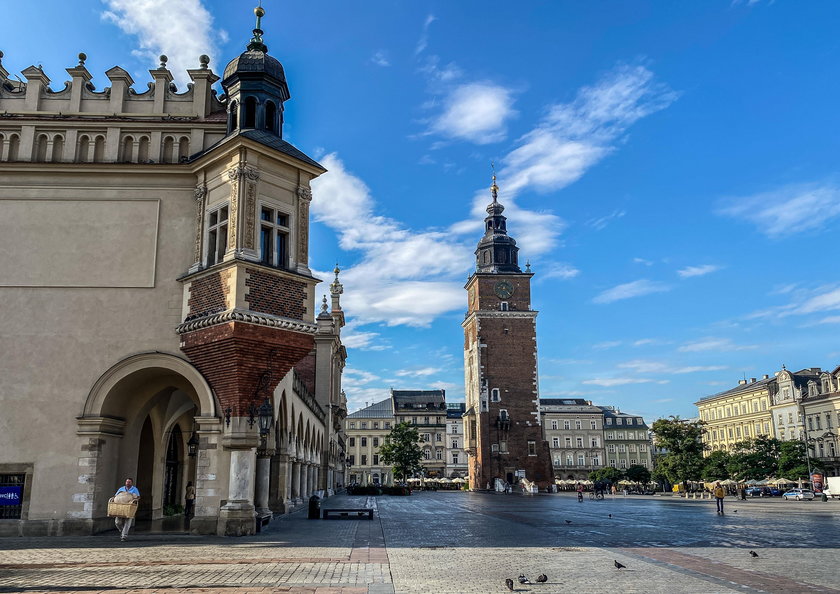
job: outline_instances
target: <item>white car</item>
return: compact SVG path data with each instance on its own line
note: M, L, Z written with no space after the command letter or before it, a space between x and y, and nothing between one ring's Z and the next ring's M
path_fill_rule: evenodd
M794 499L799 501L804 500L814 500L815 496L814 492L810 490L804 489L795 488L783 494L783 499L786 500Z

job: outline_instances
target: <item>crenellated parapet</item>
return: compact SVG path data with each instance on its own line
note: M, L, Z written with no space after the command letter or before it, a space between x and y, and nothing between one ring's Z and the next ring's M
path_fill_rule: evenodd
M79 64L66 70L70 78L61 89L52 89L50 79L41 67L31 66L20 72L24 80L12 79L3 65L0 51L0 162L106 163L171 164L180 163L205 150L223 138L226 132L226 107L212 87L220 79L209 67L209 56L200 55L198 68L186 71L192 81L180 93L166 64L167 56L160 56L160 66L149 71L151 78L143 91L134 90L135 82L127 71L117 65L105 72L111 85L98 91L91 82L92 76L85 66L86 54L79 54Z

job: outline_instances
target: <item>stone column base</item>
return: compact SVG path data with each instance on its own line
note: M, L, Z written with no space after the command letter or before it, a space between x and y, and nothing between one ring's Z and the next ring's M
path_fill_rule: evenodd
M256 533L255 520L255 510L253 504L248 501L229 501L226 505L221 508L219 513L217 533L226 536L241 536L252 535Z

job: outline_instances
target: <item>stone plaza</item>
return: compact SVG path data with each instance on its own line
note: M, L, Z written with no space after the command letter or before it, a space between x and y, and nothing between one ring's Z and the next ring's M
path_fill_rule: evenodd
M512 578L517 592L736 592L839 592L834 565L839 550L828 538L840 528L840 506L835 502L786 502L776 499L727 501L724 516L716 515L713 501L664 496L608 496L602 501L577 501L573 494L527 495L442 491L416 492L409 497L354 497L341 495L324 500L324 508L374 506L374 519L309 520L305 512L295 512L269 524L260 534L237 539L139 530L123 544L114 531L94 536L1 539L4 554L0 567L0 592L265 592L302 592L346 594L506 592L505 578ZM523 574L533 583L519 584L518 575ZM546 583L534 583L540 573L548 576ZM616 570L614 560L627 567Z

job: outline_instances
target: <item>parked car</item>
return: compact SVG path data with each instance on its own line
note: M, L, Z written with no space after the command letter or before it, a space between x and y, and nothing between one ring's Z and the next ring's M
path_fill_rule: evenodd
M762 488L760 487L750 487L745 490L745 494L749 497L758 497L762 495Z
M786 500L794 499L799 501L804 500L815 500L815 495L813 491L806 489L802 489L796 488L789 491L783 494L783 499Z

